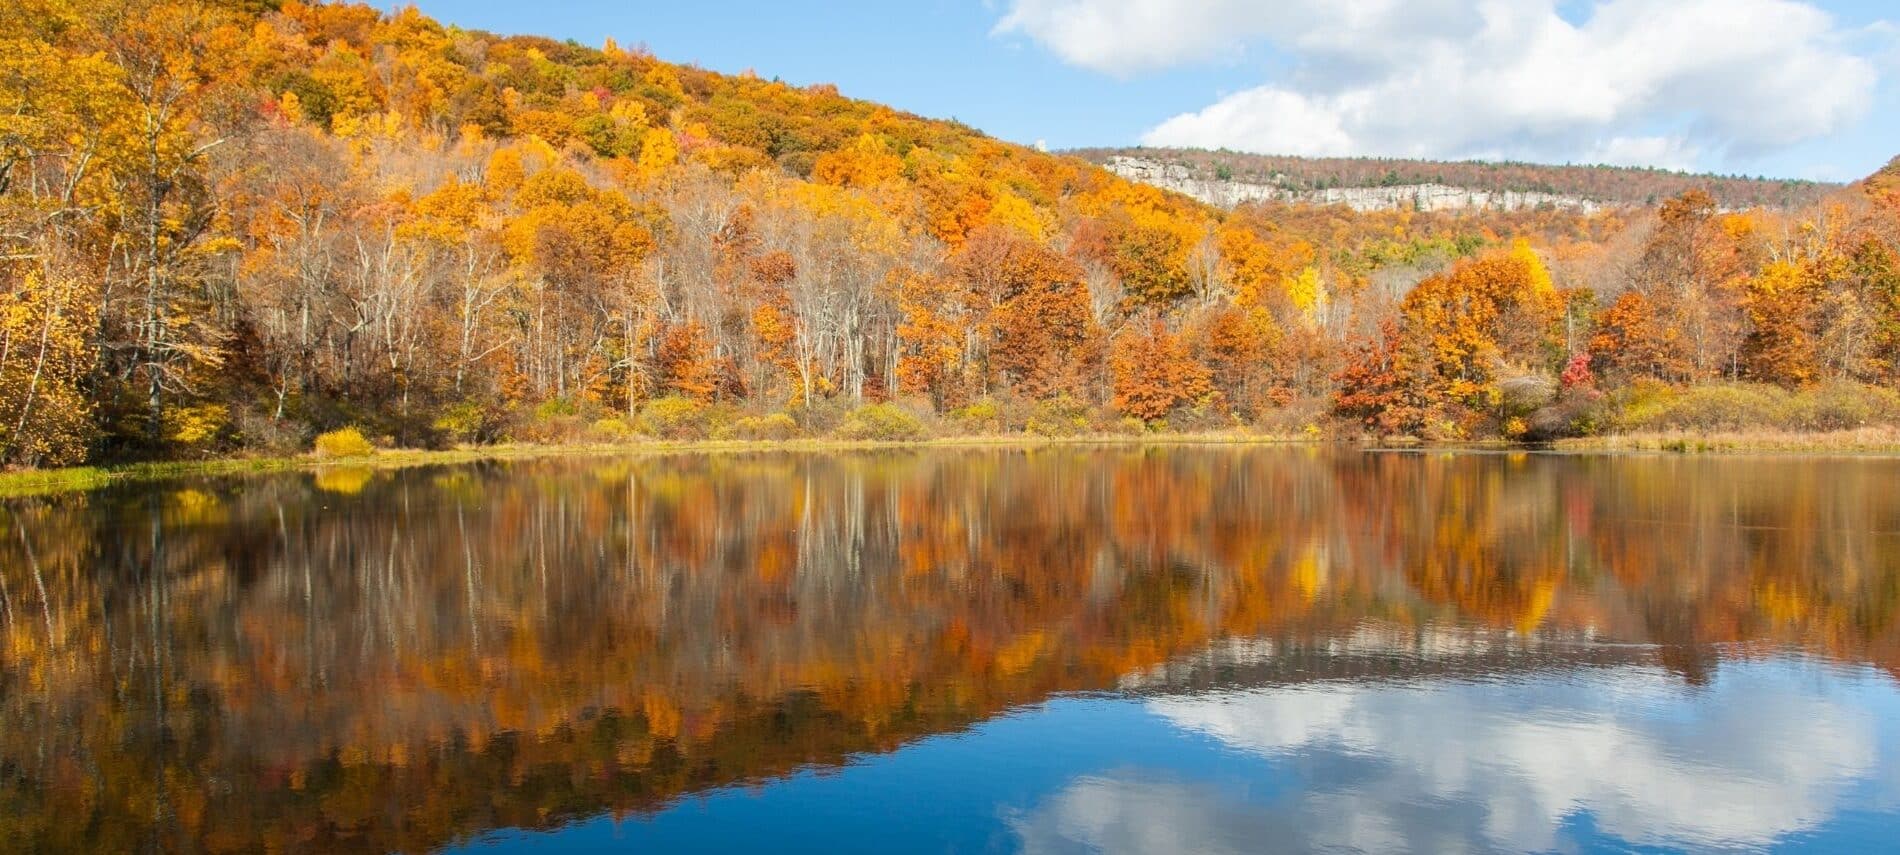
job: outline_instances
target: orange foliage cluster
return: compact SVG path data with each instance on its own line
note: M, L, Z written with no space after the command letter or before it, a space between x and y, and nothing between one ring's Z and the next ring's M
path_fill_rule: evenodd
M1683 384L1744 380L1795 388L1823 382L1889 385L1900 379L1900 271L1895 264L1900 217L1879 201L1877 179L1812 211L1720 213L1709 195L1696 190L1662 204L1642 242L1598 252L1594 287L1560 289L1539 254L1522 242L1506 253L1456 265L1448 273L1425 280L1405 296L1395 319L1340 373L1335 409L1379 431L1441 437L1578 433L1586 407L1560 375L1581 358L1592 373L1591 394L1599 378L1614 388L1646 380Z

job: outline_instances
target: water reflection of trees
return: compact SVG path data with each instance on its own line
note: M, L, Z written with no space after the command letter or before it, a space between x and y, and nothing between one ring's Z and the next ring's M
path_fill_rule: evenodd
M600 810L650 810L681 794L892 747L1058 691L1103 688L1229 635L1324 641L1364 626L1467 626L1659 644L1653 654L1694 681L1713 665L1709 642L1779 642L1892 669L1900 662L1900 500L1891 463L1332 454L1221 449L656 458L612 463L540 463L215 481L7 503L0 551L0 834L48 850L326 848L421 849L494 826L541 826Z

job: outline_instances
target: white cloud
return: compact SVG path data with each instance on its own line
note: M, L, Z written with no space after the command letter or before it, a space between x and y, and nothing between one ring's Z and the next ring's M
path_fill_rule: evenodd
M1200 111L1171 118L1146 134L1143 142L1160 145L1219 148L1302 155L1334 155L1352 152L1359 145L1347 128L1352 121L1350 104L1319 104L1294 92L1263 86L1225 98ZM1201 143L1182 141L1207 140Z
M1685 166L1714 157L1752 157L1838 130L1866 114L1878 80L1876 61L1855 51L1867 34L1844 31L1823 11L1797 0L1595 0L1574 23L1558 13L1557 0L1291 0L1267 4L1248 0L1014 0L995 31L1028 37L1073 64L1120 76L1198 62L1230 62L1263 45L1291 60L1291 69L1268 82L1163 122L1142 137L1147 144L1306 154L1595 160Z
M1617 136L1601 141L1579 158L1582 162L1624 166L1657 166L1674 169L1685 170L1693 168L1699 159L1700 151L1680 136Z

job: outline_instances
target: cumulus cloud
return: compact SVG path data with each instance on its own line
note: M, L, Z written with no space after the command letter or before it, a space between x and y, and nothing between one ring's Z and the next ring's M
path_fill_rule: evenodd
M1557 0L1211 0L1015 0L996 26L996 33L1028 37L1072 64L1119 76L1194 63L1243 61L1263 48L1291 64L1272 79L1159 123L1142 138L1148 144L1299 154L1564 159L1684 166L1714 157L1754 157L1840 129L1868 112L1879 77L1877 60L1865 54L1865 34L1843 31L1825 11L1797 0L1595 0L1566 18Z

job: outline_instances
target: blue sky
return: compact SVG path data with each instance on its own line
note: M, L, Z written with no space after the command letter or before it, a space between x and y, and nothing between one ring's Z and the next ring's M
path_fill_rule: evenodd
M1282 0L1278 5L1239 0L916 0L912 2L623 2L580 0L527 4L514 0L421 0L422 10L458 26L646 46L662 58L728 72L747 70L797 83L831 82L847 94L933 117L953 117L1004 139L1059 148L1149 142L1294 153L1493 158L1643 164L1778 176L1850 179L1869 173L1900 150L1900 4L1878 0L1521 0L1500 6L1475 0Z

